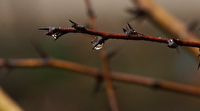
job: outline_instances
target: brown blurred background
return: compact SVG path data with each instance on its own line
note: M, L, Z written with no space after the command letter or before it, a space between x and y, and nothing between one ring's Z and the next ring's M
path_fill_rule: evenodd
M19 0L15 1L11 0L0 0L0 58L39 58L39 56L30 42L30 39L36 39L50 56L60 59L79 63L101 69L101 60L97 51L92 51L91 36L80 34L66 34L55 42L52 37L46 36L44 31L38 31L38 27L46 27L50 26L61 27L71 27L69 20L70 19L80 24L86 25L88 21L86 6L84 0L33 0L35 1ZM9 74L1 81L1 85L5 90L21 107L27 111L109 111L109 106L104 86L102 86L99 93L95 94L93 93L95 78L71 71L63 70L50 67L42 67L40 68L13 68ZM179 55L175 49L169 48L164 44L142 41L108 40L105 45L105 50L113 46L121 50L111 60L111 70L116 71L129 73L171 81L198 86L200 85L200 73L197 69L199 61L183 47L179 47ZM173 92L152 89L152 88L119 82L115 82L117 100L121 111L129 111L133 110L140 111L152 111L156 110L169 111L186 111L190 110L195 111L200 111L200 98ZM91 0L93 8L97 17L97 24L98 30L115 33L123 33L122 28L126 26L128 21L136 31L149 35L168 38L172 38L171 36L162 31L147 19L141 22L134 20L130 20L132 16L124 11L128 8L135 7L130 0ZM189 23L194 20L200 20L200 0L156 0L156 2L162 6L168 11L186 23ZM194 29L194 33L200 36L200 31Z

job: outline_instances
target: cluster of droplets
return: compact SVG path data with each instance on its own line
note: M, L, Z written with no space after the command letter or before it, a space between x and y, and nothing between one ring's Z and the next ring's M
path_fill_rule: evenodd
M52 37L56 40L58 36L56 33L51 35L53 36Z

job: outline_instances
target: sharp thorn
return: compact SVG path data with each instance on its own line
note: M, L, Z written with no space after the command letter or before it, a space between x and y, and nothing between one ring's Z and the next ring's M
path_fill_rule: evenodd
M69 19L69 21L73 24L78 24L76 23Z
M37 29L39 30L49 30L49 27L41 27L39 28Z
M125 34L127 30L124 28L122 28L124 32Z
M130 29L133 30L133 29L129 23L127 23Z

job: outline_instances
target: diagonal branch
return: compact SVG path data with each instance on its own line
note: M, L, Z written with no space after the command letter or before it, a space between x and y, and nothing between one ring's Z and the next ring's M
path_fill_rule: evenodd
M157 25L166 32L173 36L173 37L178 38L183 40L196 41L200 41L199 37L197 36L193 33L191 31L187 26L187 25L183 23L183 22L172 15L165 10L160 6L157 4L152 0L131 0L134 1L140 10L141 10L149 17L151 21ZM199 51L200 50L188 47L186 48L193 53L196 57L199 53ZM185 46L185 43L182 44ZM190 42L189 44L186 46L189 46ZM197 47L199 47L198 45Z

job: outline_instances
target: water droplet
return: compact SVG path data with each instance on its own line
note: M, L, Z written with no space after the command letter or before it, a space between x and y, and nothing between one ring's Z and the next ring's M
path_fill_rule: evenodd
M93 39L91 43L93 44L93 49L98 50L102 48L103 46L102 39L104 39L100 36L96 36L94 40Z
M52 34L52 36L54 39L58 39L57 38L58 35L57 34Z
M93 48L96 50L100 50L103 46L103 42L102 44L99 44Z

